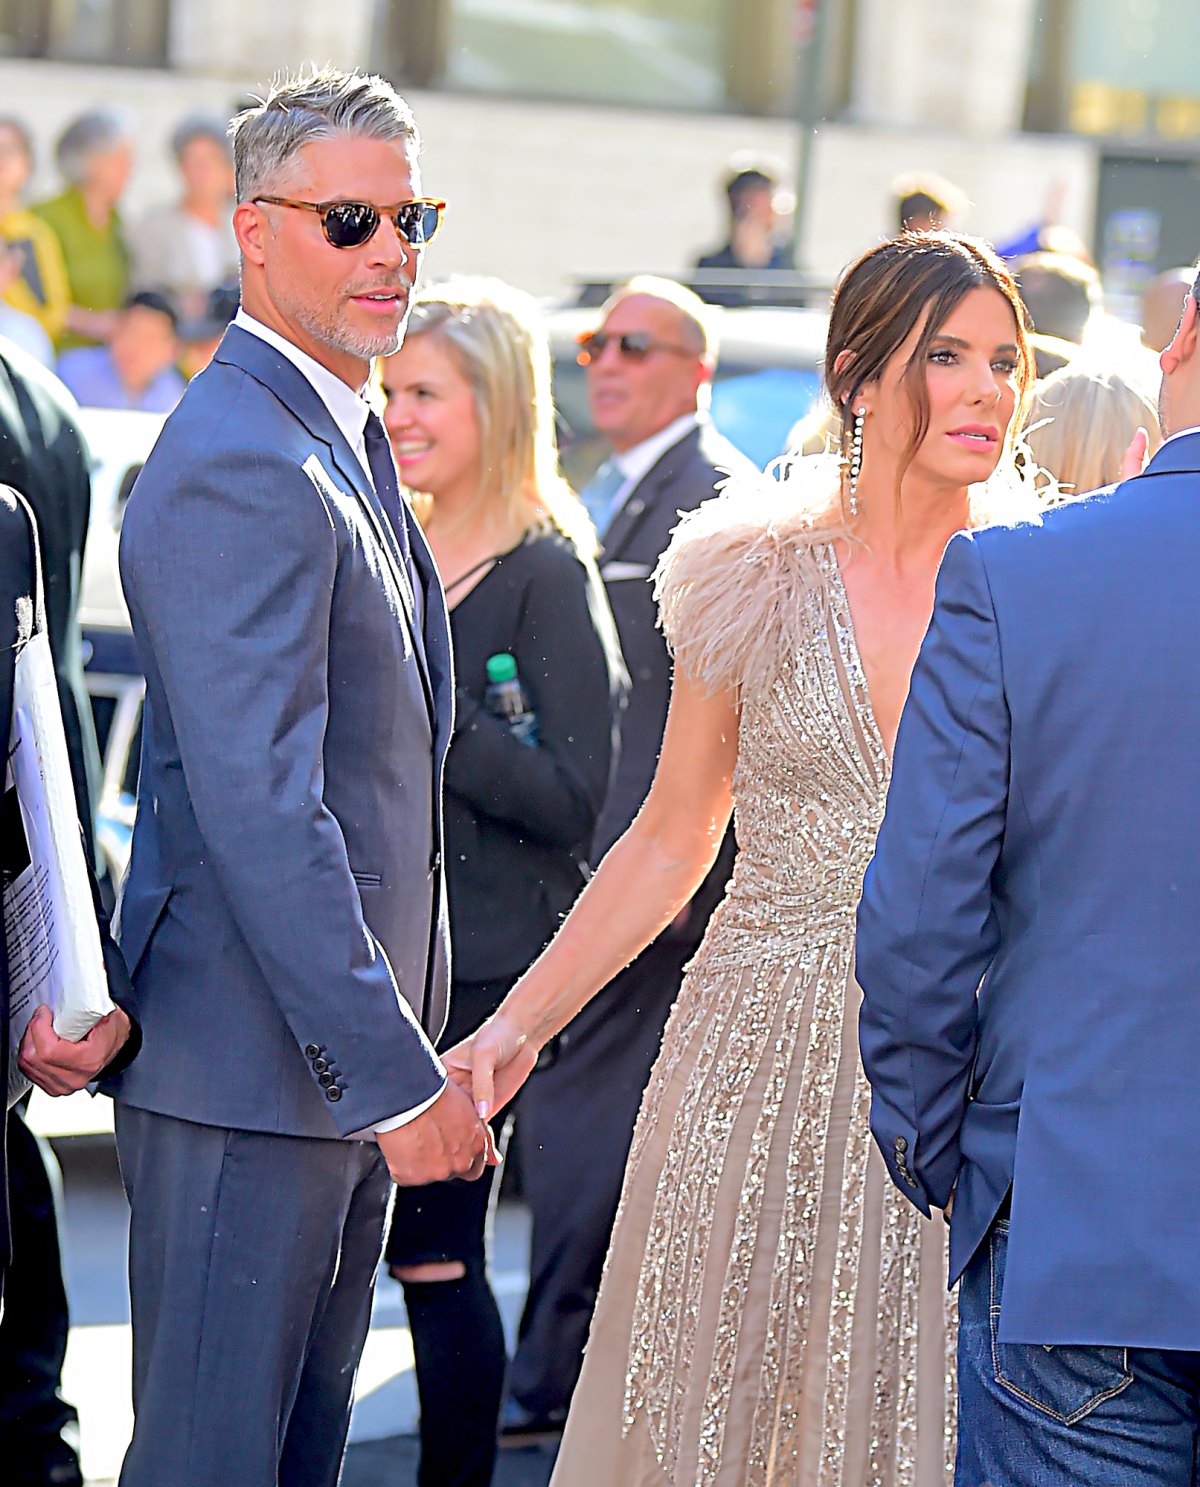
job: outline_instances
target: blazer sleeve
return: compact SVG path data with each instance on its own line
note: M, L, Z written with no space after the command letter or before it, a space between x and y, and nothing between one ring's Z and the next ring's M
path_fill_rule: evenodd
M526 585L513 648L519 674L532 693L539 724L539 745L534 749L514 738L506 726L460 686L456 703L456 731L447 757L446 788L478 813L502 822L535 841L569 850L587 851L606 794L612 761L618 696L616 678L622 666L609 606L593 565L568 557L534 572Z
M303 470L286 457L241 448L216 450L167 486L159 485L130 503L120 559L140 647L149 647L163 685L195 820L232 914L298 1044L335 1046L345 1081L342 1100L328 1110L343 1135L361 1130L430 1100L445 1081L435 1053L396 987L391 966L364 922L340 824L324 802L324 737L329 708L328 673L330 620L338 551L332 518Z
M931 622L916 664L899 731L885 817L859 906L856 972L862 991L859 1044L872 1090L871 1126L896 1185L924 1214L947 1203L959 1170L959 1136L976 1049L977 991L999 941L991 884L1001 845L1008 792L1010 727L996 622L981 556L975 541L962 534L951 541L941 564Z

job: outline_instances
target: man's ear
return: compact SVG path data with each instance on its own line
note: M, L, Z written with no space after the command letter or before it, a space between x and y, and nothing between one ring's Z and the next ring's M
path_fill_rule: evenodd
M1200 308L1194 295L1189 293L1185 300L1180 321L1174 336L1159 358L1160 367L1164 375L1173 375L1184 363L1195 357L1200 336Z
M246 260L260 267L265 259L264 240L268 229L265 214L257 204L247 201L238 204L233 215L233 226L239 247Z

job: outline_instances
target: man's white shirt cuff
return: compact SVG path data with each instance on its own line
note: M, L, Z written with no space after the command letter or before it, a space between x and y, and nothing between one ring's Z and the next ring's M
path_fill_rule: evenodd
M423 1114L440 1098L446 1087L448 1080L444 1080L442 1086L434 1096L412 1109L376 1124L373 1128L375 1134L384 1134L398 1129L412 1122Z

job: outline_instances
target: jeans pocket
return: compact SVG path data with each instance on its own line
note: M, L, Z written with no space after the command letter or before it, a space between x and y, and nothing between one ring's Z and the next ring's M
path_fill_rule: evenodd
M1067 1425L1073 1425L1129 1386L1135 1377L1129 1367L1127 1348L1108 1346L1070 1346L1002 1343L998 1337L1008 1225L995 1226L989 1238L991 1269L990 1339L995 1382L1035 1409Z

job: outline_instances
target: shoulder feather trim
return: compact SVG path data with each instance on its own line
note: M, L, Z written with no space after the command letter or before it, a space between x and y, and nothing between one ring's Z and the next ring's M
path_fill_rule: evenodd
M832 539L829 517L838 496L838 466L835 458L809 457L767 472L730 476L716 496L683 516L655 572L654 587L661 627L678 664L711 693L734 687L742 697L760 694L772 685L783 666L810 638L814 626L813 600L824 592L825 578L814 549Z

